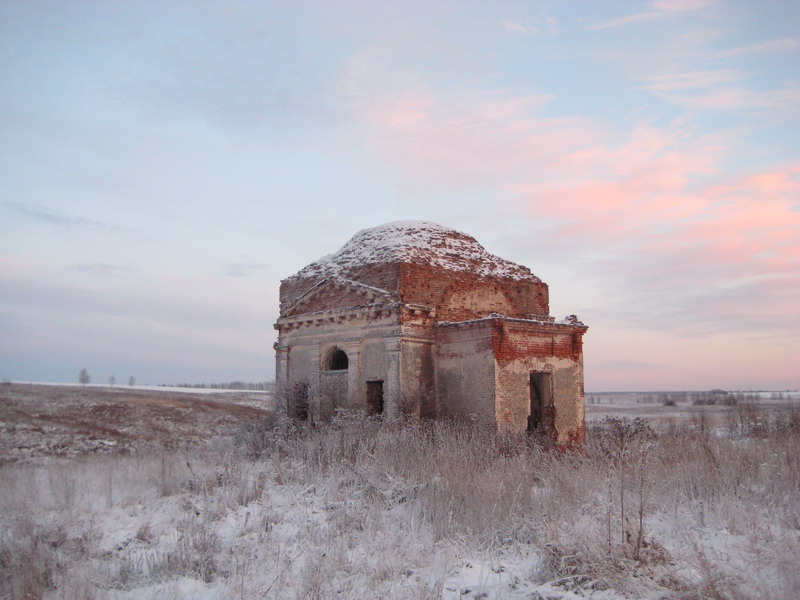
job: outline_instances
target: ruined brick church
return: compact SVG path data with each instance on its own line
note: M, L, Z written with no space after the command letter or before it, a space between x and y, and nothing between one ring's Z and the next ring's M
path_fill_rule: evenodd
M466 418L516 431L544 430L562 444L584 438L584 404L582 338L588 328L573 315L557 322L549 313L548 286L526 268L488 253L472 236L430 222L402 221L360 231L338 251L311 264L281 282L276 355L276 387L294 417L318 420L329 419L337 408L361 410L372 415L408 412L431 418Z

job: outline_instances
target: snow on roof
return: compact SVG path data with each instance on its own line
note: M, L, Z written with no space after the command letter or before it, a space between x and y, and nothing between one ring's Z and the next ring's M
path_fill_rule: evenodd
M556 321L550 318L542 318L538 319L532 318L519 318L506 316L495 312L484 317L462 321L437 321L434 325L438 327L471 325L496 320L500 320L521 323L537 324L552 327L560 327L564 326L577 327L586 327L584 323L577 319L576 315L569 315L562 320Z
M540 281L528 268L490 254L472 236L432 222L411 220L393 222L359 231L339 250L316 261L305 267L293 277L328 277L336 275L341 271L363 265L379 263L404 263L427 264L455 271L471 271L480 276L499 277L521 280Z

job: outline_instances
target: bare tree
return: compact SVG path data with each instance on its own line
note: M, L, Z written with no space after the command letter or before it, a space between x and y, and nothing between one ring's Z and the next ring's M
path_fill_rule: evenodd
M84 386L90 382L91 378L86 368L82 368L79 373L79 382Z

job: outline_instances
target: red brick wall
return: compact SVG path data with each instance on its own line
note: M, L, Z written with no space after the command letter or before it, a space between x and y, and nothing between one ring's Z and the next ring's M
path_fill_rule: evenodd
M461 321L485 317L494 312L520 318L527 314L549 314L548 286L544 283L535 281L479 277L471 272L446 270L440 267L420 264L389 264L383 263L362 266L340 272L341 277L393 292L400 291L402 302L431 306L437 309L436 320ZM286 304L300 296L322 280L318 278L302 278L290 277L282 282L280 292L281 308L285 311ZM326 306L320 301L314 300L314 310L323 310ZM471 297L473 306L464 306L463 299L466 295ZM331 292L331 302L342 301Z
M492 312L501 312L508 316L521 317L526 313L548 314L549 308L547 284L540 282L495 278L481 278L470 272L448 271L439 267L427 265L405 264L400 267L402 287L402 298L404 302L434 306L437 311L437 320L446 321L462 321L485 317ZM477 309L463 306L449 301L452 297L468 295L479 296L482 292L488 300L484 306ZM503 297L503 303L498 303L496 299Z
M500 365L515 360L535 356L572 359L576 361L580 360L582 349L582 336L585 331L581 328L570 327L566 332L564 327L511 322L497 320L493 336L493 345L496 359Z

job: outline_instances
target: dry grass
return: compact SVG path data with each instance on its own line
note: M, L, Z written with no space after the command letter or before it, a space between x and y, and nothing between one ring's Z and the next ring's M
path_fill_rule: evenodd
M692 422L654 432L631 421L610 420L592 429L584 452L558 453L525 436L500 436L467 423L380 421L340 412L332 424L304 430L278 418L226 420L207 445L179 445L159 451L134 447L134 455L86 456L34 464L18 463L1 466L0 596L11 598L141 598L140 591L156 585L160 595L182 596L187 579L204 586L209 598L449 598L453 571L461 558L486 557L498 578L513 561L529 565L505 577L509 585L491 598L553 597L613 590L641 597L734 599L760 597L795 599L800 591L800 580L793 559L800 551L800 432L794 411L771 411L768 416L744 409L731 413L730 427L719 433ZM472 599L491 590L475 588L457 594Z
M243 419L261 419L266 413L263 409L242 403L249 396L225 394L205 395L117 388L71 387L15 384L0 386L0 464L39 457L56 456L72 457L93 454L135 453L148 449L166 448L171 449L188 448L205 444L209 438Z

